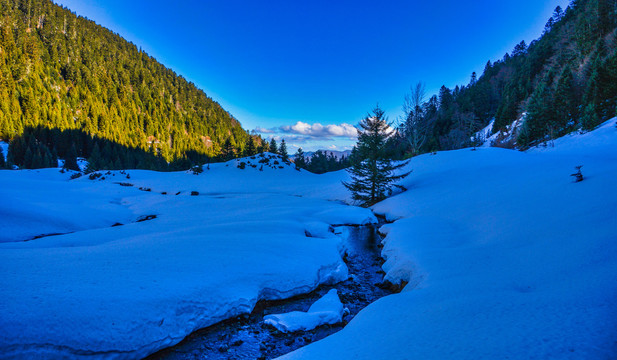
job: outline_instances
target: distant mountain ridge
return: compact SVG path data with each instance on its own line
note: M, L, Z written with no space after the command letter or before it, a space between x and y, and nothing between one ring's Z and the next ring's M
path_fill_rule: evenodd
M304 152L304 157L307 159L311 158L315 155L316 151L320 151L324 153L327 156L332 156L339 160L344 157L348 157L350 156L352 151L350 150L339 151L335 150L326 150L318 149L320 150ZM291 155L290 158L293 159L295 158L295 155Z

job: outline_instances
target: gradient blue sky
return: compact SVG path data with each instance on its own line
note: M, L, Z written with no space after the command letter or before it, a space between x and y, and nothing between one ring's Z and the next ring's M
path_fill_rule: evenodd
M355 124L378 103L394 122L401 114L402 102L411 85L419 81L425 82L428 94L435 94L442 85L453 87L458 84L467 84L472 71L481 73L487 61L499 59L523 39L528 43L539 36L557 4L565 9L569 1L562 0L398 1L262 1L212 0L196 1L124 0L54 0L79 14L109 28L140 47L159 61L194 83L239 119L246 130L261 129L264 136L269 137L272 132L286 139L293 152L300 145L306 150L332 148L347 149L355 142L349 136L349 127L340 124Z

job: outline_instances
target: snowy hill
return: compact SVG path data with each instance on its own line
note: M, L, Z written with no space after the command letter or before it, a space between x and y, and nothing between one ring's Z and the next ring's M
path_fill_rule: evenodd
M414 171L403 183L410 190L377 204L373 209L396 221L381 228L385 234L383 254L388 260L383 266L389 280L409 282L402 293L381 299L366 308L341 332L281 358L286 359L387 359L502 358L609 359L617 355L617 281L617 192L614 188L617 171L617 131L614 118L591 133L567 136L554 142L556 147L533 149L524 153L496 148L466 149L416 157L408 165ZM570 175L578 164L583 166L584 181L575 183Z

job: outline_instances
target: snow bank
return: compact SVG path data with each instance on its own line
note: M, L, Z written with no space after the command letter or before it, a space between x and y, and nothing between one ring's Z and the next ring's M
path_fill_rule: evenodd
M314 329L322 325L341 323L345 310L340 300L336 289L331 289L329 292L312 304L307 312L296 311L280 314L272 314L264 317L264 323L274 327L280 331L284 332L307 331Z
M351 208L342 203L340 181L322 186L318 197L301 191L324 184L322 178L285 166L238 169L235 160L225 164L213 164L199 176L187 172L159 173L150 171L106 172L94 181L85 176L74 180L54 169L30 171L0 171L0 221L2 241L0 245L0 318L0 358L106 358L137 359L178 342L192 331L234 316L250 312L259 299L280 299L311 291L321 284L334 283L348 278L347 268L340 256L341 239L328 230L330 224L375 221L369 209ZM37 235L64 232L72 233L23 241ZM310 237L307 229L320 235Z
M476 132L470 139L472 141L476 141L480 147L487 147L491 146L491 141L495 139L495 135L492 136L492 131L495 120L496 119L492 118L486 127Z
M557 140L554 148L537 148L524 153L496 148L465 149L415 157L408 166L415 171L403 181L408 191L377 204L375 210L399 221L383 226L386 279L409 282L402 293L382 298L359 313L341 332L282 357L286 359L397 359L496 358L523 359L535 358L584 359L609 359L617 355L617 281L617 192L614 185L617 172L617 131L614 118L593 132L573 135ZM575 184L571 175L576 165L583 165L584 181Z
M133 220L137 215L128 208L122 204L122 189L117 185L110 183L102 183L95 186L87 182L69 182L70 173L61 173L56 169L42 169L38 170L4 171L0 172L0 212L0 243L5 242L29 240L37 236L62 233L68 233L90 229L108 227L117 222L125 223Z

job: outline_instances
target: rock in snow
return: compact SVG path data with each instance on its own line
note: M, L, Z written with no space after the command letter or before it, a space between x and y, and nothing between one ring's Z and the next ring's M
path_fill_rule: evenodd
M331 289L330 291L314 303L311 306L307 312L296 311L280 314L272 314L264 317L264 323L272 326L282 332L309 331L322 325L331 324L336 324L341 322L345 312L343 305L340 300L336 289Z

